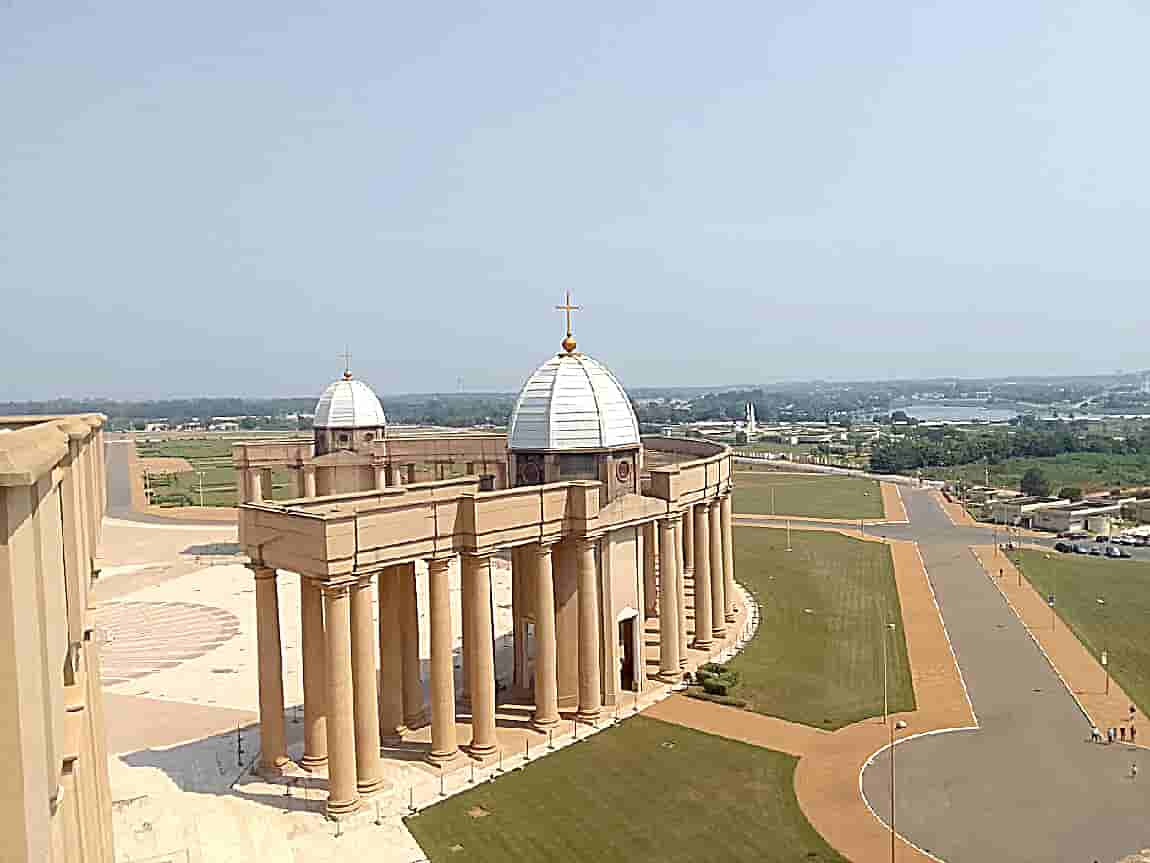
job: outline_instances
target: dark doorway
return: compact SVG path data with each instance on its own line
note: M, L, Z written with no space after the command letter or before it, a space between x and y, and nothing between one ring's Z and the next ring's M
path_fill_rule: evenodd
M635 668L635 626L637 618L633 616L619 623L619 654L621 658L620 667L620 686L623 691L636 691Z

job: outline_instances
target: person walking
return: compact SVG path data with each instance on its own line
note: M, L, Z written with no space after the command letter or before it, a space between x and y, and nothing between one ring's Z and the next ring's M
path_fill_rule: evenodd
M1107 741L1106 741L1108 745L1114 742L1114 730L1112 726L1107 729Z
M1119 732L1120 742L1125 743L1126 737L1126 726L1119 726Z
M1132 746L1135 745L1135 740L1136 730L1133 724L1130 727L1130 742Z
M1133 780L1137 778L1138 768L1137 762L1132 762L1130 770L1130 778Z
M1091 743L1101 743L1101 735L1099 730L1097 726L1092 726L1091 731Z

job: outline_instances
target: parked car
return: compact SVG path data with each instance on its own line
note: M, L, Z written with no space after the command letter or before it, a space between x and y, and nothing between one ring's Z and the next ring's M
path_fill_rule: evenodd
M1110 541L1110 537L1105 535L1099 535L1094 538L1095 543L1107 543Z
M1067 553L1073 551L1073 547L1071 544L1064 542L1057 542L1054 546L1054 550L1061 553Z
M1087 546L1081 543L1076 543L1073 547L1074 553L1079 554L1087 554L1088 550Z
M1092 556L1102 556L1104 552L1102 548L1096 545L1090 548L1088 553Z
M1058 534L1059 538L1074 540L1089 539L1089 534L1085 531L1079 530L1070 530Z
M1127 559L1131 558L1131 554L1124 549L1116 546L1111 546L1106 549L1106 556L1115 559Z

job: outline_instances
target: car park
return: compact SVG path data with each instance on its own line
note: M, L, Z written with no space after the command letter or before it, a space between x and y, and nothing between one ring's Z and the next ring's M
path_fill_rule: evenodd
M1103 549L1097 545L1089 549L1088 553L1092 556L1103 556Z
M1088 554L1088 548L1084 544L1078 543L1073 546L1074 553L1079 554Z
M1131 554L1124 549L1116 546L1110 546L1106 551L1106 556L1115 559L1127 559L1131 558Z

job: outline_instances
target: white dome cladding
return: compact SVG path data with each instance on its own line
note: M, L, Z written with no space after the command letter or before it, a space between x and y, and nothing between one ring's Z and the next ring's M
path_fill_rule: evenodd
M317 403L313 425L317 428L373 428L386 426L386 418L380 402L370 387L361 381L348 378L344 378L329 385Z
M512 450L566 450L599 449L640 445L638 421L624 390L610 370L589 356L575 353L563 353L554 356L537 369L520 391L511 419L508 435L508 447Z

